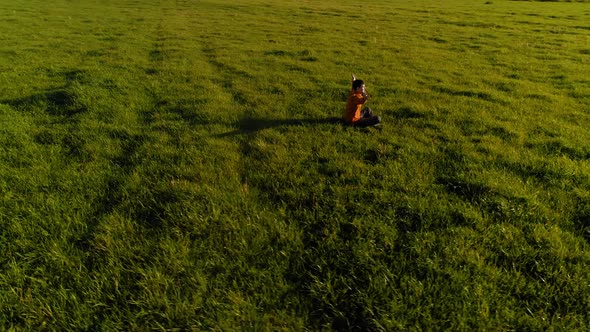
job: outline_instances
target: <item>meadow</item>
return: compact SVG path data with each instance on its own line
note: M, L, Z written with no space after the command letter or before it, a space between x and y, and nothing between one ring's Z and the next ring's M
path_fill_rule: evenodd
M463 0L436 1L340 0L103 0L4 0L0 10L0 330L255 330L367 330L371 331L420 330L588 330L590 322L590 3ZM350 128L339 123L353 73L366 81L371 107L384 121L381 129Z

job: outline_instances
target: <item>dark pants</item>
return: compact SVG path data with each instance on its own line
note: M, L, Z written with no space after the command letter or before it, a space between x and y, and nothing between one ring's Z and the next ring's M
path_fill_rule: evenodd
M354 123L354 126L363 127L369 126L373 126L380 123L382 119L378 116L374 115L372 110L368 107L367 107L361 110L361 119L360 119Z

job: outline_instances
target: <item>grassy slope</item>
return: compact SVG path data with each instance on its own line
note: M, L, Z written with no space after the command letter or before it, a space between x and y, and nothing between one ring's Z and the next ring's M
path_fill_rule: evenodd
M584 328L588 326L590 210L589 155L590 52L589 9L585 4L502 2L391 2L315 1L128 1L107 2L11 2L0 11L0 48L0 323L3 328L113 329L242 327L246 329L395 328L509 329ZM351 71L364 78L374 98L370 105L387 123L382 131L355 130L333 123L330 118L340 116Z

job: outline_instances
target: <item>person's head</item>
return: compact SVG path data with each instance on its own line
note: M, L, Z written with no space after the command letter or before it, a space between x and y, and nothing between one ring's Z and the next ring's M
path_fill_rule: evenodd
M353 81L352 85L352 89L357 92L362 93L365 91L365 84L363 80L357 79Z

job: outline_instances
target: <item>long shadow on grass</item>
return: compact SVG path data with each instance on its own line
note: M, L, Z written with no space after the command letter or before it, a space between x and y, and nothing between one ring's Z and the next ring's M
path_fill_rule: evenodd
M0 102L9 105L18 110L27 110L42 109L50 115L55 116L70 117L86 111L86 107L76 104L76 94L66 87L64 88L46 91L21 98L6 100L1 100Z
M242 119L238 124L238 129L226 133L215 135L217 137L229 137L244 134L251 134L265 129L278 127L293 126L311 125L334 124L342 124L342 120L337 117L328 117L330 118L316 119L268 119L246 118Z
M43 111L52 116L61 117L67 119L73 117L78 114L86 112L87 108L78 102L78 95L75 89L72 88L72 83L83 79L84 71L80 70L70 70L68 71L58 72L49 76L54 77L62 76L67 81L64 85L58 88L44 90L34 94L20 98L0 100L0 103L6 104L17 110L24 111Z

